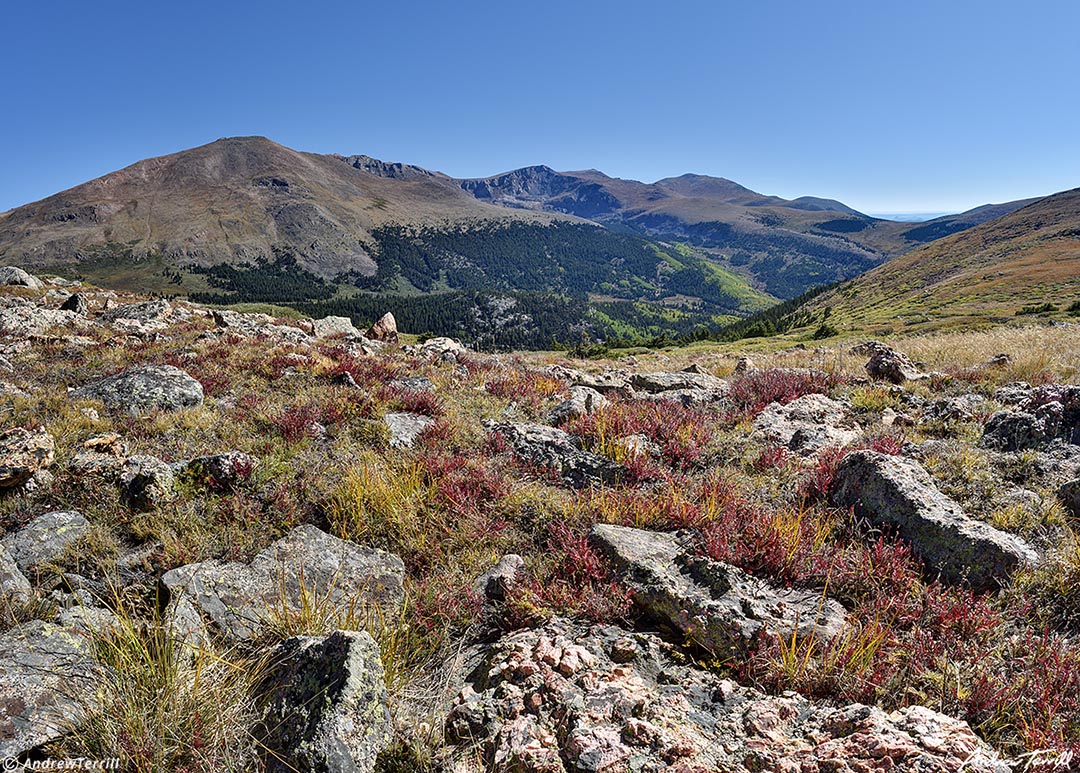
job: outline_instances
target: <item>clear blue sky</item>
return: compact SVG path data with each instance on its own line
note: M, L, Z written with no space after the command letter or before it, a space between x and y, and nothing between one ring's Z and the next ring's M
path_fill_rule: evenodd
M37 199L138 160L234 135L261 134L302 151L360 153L432 167L456 176L481 176L536 162L562 169L595 167L615 176L652 180L689 171L727 177L767 194L829 196L870 212L951 211L1080 186L1080 1L1015 2L951 0L901 2L776 0L772 2L592 0L416 2L189 0L183 2L55 0L5 3L0 57L7 95L0 127L0 211Z

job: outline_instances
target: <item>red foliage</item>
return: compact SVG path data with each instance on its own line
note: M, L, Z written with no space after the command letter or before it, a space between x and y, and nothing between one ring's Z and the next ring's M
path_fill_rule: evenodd
M776 368L772 369L750 371L737 377L732 381L728 396L734 406L736 416L756 416L767 406L774 402L785 404L805 395L816 393L827 394L829 390L843 382L840 377L813 370Z
M777 445L770 445L763 450L752 464L752 466L757 472L761 473L786 467L790 459L790 453L785 447Z
M679 469L687 469L701 464L707 446L713 438L713 417L701 409L687 407L675 402L623 401L611 403L600 410L571 421L565 430L594 444L640 433L659 446L665 461Z

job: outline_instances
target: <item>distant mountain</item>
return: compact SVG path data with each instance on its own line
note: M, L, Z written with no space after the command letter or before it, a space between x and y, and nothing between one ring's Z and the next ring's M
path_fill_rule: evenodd
M991 205L954 217L970 223L983 218L984 222L906 253L836 289L814 299L801 312L816 320L828 311L829 324L842 330L858 330L874 334L947 328L1013 319L1035 313L1064 313L1071 304L1080 300L1080 188L1034 200L1017 210L1011 205Z

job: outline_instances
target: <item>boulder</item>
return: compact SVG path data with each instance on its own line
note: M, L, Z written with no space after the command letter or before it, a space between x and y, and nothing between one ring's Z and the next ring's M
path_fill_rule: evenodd
M236 486L249 478L258 465L257 459L243 452L234 450L225 453L203 456L189 460L182 468L182 475L215 489L228 489Z
M844 773L888 770L897 773L1008 773L1009 768L964 722L916 705L891 712L868 706L817 704L794 692L770 696L690 664L680 650L651 633L630 633L614 626L587 626L556 618L537 628L516 631L469 654L469 670L444 722L445 738L458 749L463 770L534 771L634 771L638 773L721 771L732 773Z
M401 377L392 379L386 383L388 389L399 392L434 392L436 388L434 382L430 379L426 377Z
M72 312L81 316L86 316L90 310L90 304L85 295L77 293L71 295L60 305L60 310Z
M399 612L404 599L404 566L400 559L386 552L338 539L310 525L302 525L258 554L250 564L210 561L183 566L165 573L160 579L171 600L186 598L225 637L234 641L249 639L262 630L268 617L286 606L293 610L312 596L329 598L344 611L352 605L375 607L391 617Z
M1020 410L1003 410L995 413L987 420L979 444L983 447L1001 451L1010 452L1036 448L1047 443L1054 437L1056 428L1052 416L1046 412L1032 413Z
M710 374L696 372L680 371L678 372L656 372L636 374L631 376L630 383L633 389L640 392L655 393L664 392L672 390L703 390L722 393L727 391L728 385L726 381Z
M435 422L435 418L425 415L407 412L392 412L384 415L383 420L389 431L390 447L402 449L412 447L424 431Z
M0 332L12 337L25 339L43 335L54 329L83 329L90 324L85 318L73 312L54 309L48 309L30 305L23 305L15 307L0 309Z
M572 386L569 391L569 398L555 406L548 415L548 422L556 426L579 417L590 414L607 405L608 401L604 396L591 387L579 386Z
M172 500L175 495L175 482L172 468L162 460L149 456L132 456L125 461L121 469L119 479L121 492L120 499L123 504L136 511L147 511L152 510Z
M765 440L805 455L811 455L828 446L844 446L856 441L860 435L859 427L851 419L844 405L822 394L806 394L786 404L773 403L766 407L754 420L754 428Z
M35 290L39 290L43 289L43 284L39 279L20 268L12 266L2 266L0 269L0 286L17 286L26 287Z
M620 482L625 477L626 469L606 457L582 450L576 438L561 430L549 426L529 423L500 423L488 425L489 430L502 438L520 460L539 468L555 472L563 481L575 488L582 488L593 485L608 485Z
M315 338L326 338L337 337L358 340L363 338L362 334L355 327L350 318L339 316L328 316L311 322L312 334Z
M266 314L237 312L226 310L214 310L211 312L215 323L221 328L233 334L251 338L264 338L284 343L300 344L307 343L310 339L307 333L295 326L278 323L274 318Z
M374 340L393 345L396 345L399 341L398 331L395 318L392 313L387 312L374 323L365 333L365 337Z
M114 323L121 320L140 323L163 323L173 315L173 307L166 299L155 299L142 302L123 304L113 307L101 313L99 319L104 322Z
M96 687L101 675L88 631L105 629L116 619L105 610L76 607L62 613L58 622L31 621L0 634L0 758L11 759L61 737L84 716L85 709L96 703Z
M407 348L405 352L427 359L434 359L443 361L456 362L468 355L468 350L457 340L447 337L433 337L414 347Z
M109 408L135 417L155 411L173 412L200 406L203 401L203 388L200 382L181 369L167 365L140 367L98 380L78 389L73 392L74 397L100 400Z
M69 548L87 535L90 529L90 524L82 514L74 511L57 511L44 514L34 519L20 529L5 536L1 542L23 572L31 573L49 563L60 559Z
M870 359L865 366L865 370L871 378L888 381L895 384L902 384L906 381L914 381L929 378L928 374L922 373L914 363L904 354L882 344L877 346L873 351Z
M854 507L857 514L874 524L895 530L900 537L912 545L930 568L948 582L967 582L977 590L991 589L1004 581L1019 567L1036 562L1038 557L1034 550L1021 539L967 516L958 504L938 490L929 474L915 460L869 451L857 451L847 455L838 466L830 490L831 501L835 506Z
M16 562L4 545L0 543L0 598L6 597L25 598L30 594L31 586L28 580L22 573Z
M33 430L17 427L8 430L0 434L0 490L9 489L25 484L36 474L53 463L55 446L52 436L43 430Z
M322 637L293 637L280 644L269 658L273 668L259 691L264 705L261 719L254 732L267 773L292 773L297 770L327 773L366 773L374 770L377 757L392 741L393 729L379 648L368 632L338 631Z
M473 587L476 593L489 599L500 601L504 599L508 590L516 584L525 569L525 560L517 554L506 554L496 564L474 580Z
M694 554L689 545L696 536L693 532L662 533L609 524L597 524L591 531L590 540L611 562L634 593L634 602L651 618L670 626L697 646L720 658L745 653L748 644L762 632L788 638L795 632L801 637L831 638L840 632L846 620L846 611L838 602L824 597L820 590L778 589L730 565Z

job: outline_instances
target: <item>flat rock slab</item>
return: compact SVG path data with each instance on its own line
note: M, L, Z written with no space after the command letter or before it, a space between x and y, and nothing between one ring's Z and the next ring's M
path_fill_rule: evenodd
M841 461L833 480L830 496L834 506L854 507L857 514L875 524L895 529L899 536L913 546L930 568L948 582L966 582L979 591L994 588L1011 575L1019 566L1036 563L1038 554L1021 539L967 516L960 505L939 490L928 473L914 460L870 451L858 451L849 454Z
M135 417L155 411L174 412L202 405L204 395L202 385L185 371L172 366L145 366L101 379L72 392L75 397L101 400L109 408Z
M583 488L593 485L617 484L625 476L626 468L603 456L582 450L577 439L564 431L550 426L527 423L501 423L489 425L489 429L503 439L520 459L539 468L553 471L565 482L575 488Z
M367 632L339 631L323 637L293 637L283 642L271 655L272 670L259 692L265 703L261 720L255 730L267 773L292 773L296 771L324 771L328 773L360 773L374 770L378 754L390 745L393 733L379 646Z
M649 633L630 633L617 627L578 625L556 618L538 628L514 632L470 655L470 667L444 723L446 739L459 750L463 770L534 771L633 771L637 773L725 771L731 773L844 773L878 771L901 773L1008 773L1009 768L964 722L916 705L890 713L860 704L837 706L814 703L794 692L772 697L688 664L676 647Z
M32 621L0 634L0 759L14 757L60 737L84 715L85 708L93 704L95 683L100 676L100 668L94 656L92 643L86 631L106 628L115 618L106 610L74 608L62 614L59 622Z
M75 511L54 511L39 516L20 529L5 536L1 542L23 572L32 572L46 564L60 558L66 550L89 532L90 524L82 514Z
M788 638L795 630L800 637L813 636L828 639L841 632L847 615L842 605L823 596L821 591L777 588L730 565L693 554L687 547L694 535L690 533L660 533L615 525L599 524L592 529L590 540L612 562L634 592L635 603L650 616L669 625L699 646L718 656L730 656L744 652L747 644L762 631Z
M658 372L633 374L630 379L630 384L634 390L643 392L654 393L676 390L703 390L715 392L726 392L729 384L724 380L710 374L687 371L677 372Z
M235 640L249 639L258 633L270 617L286 603L292 608L298 607L305 595L321 598L328 596L345 611L349 605L375 607L392 616L400 611L404 598L404 565L398 557L386 552L338 539L310 525L302 525L258 554L250 564L209 561L176 568L164 574L161 580L171 599L186 599L226 637Z
M408 448L412 447L424 431L436 421L431 416L406 412L384 414L384 422L389 431L390 439L390 447L395 448Z
M859 427L849 418L845 405L822 394L807 394L785 404L773 403L766 407L754 420L754 429L768 441L805 455L813 454L828 446L844 446L856 441L860 435Z

